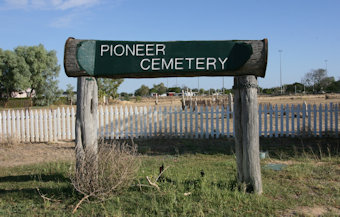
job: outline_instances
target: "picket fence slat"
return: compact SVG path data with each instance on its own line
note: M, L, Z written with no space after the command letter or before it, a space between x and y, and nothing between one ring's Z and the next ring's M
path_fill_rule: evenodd
M148 107L113 107L101 106L98 110L98 135L102 138L109 139L130 138L150 138L155 137L170 138L174 137L181 138L189 138L193 139L230 137L234 135L236 130L231 131L231 120L235 130L233 113L229 107L191 106L183 109L178 107L160 107L162 106ZM318 137L331 136L338 137L339 133L339 105L331 103L322 105L310 105L304 104L298 105L259 105L259 136L269 137L298 136ZM4 140L8 137L14 137L22 142L43 142L75 139L75 108L64 107L51 110L41 109L12 110L2 111L0 114L0 140Z

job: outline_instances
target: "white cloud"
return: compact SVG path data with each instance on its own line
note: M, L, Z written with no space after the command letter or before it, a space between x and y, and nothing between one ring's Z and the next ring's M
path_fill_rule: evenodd
M23 8L27 9L48 10L66 10L78 8L90 7L99 3L101 1L99 0L5 0L5 2L1 4L0 2L0 6L3 8L12 9L14 8L19 9Z
M65 28L70 27L76 16L75 14L67 14L67 15L60 17L56 18L50 25L51 27L58 28Z
M98 3L100 1L98 0L66 0L58 3L60 4L56 6L58 7L57 8L64 10L72 8L83 7L88 7Z

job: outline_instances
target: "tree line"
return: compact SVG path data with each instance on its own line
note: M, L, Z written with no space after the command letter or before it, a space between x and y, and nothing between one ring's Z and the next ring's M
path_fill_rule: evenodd
M340 93L340 79L336 80L333 76L327 76L327 69L318 68L320 69L315 69L308 72L302 77L301 82L296 82L292 84L287 84L283 85L283 93L285 94L304 93L308 94L323 93ZM273 87L271 88L259 88L259 92L263 94L280 94L281 90L280 87Z
M166 94L164 93L172 92L177 94L182 92L183 91L191 90L194 93L201 95L209 95L217 93L222 93L227 94L229 93L233 90L224 88L218 89L211 88L206 90L202 88L198 89L199 88L188 88L187 86L179 87L171 87L167 88L164 84L165 83L160 83L158 84L154 84L152 88L149 88L149 87L145 85L141 85L141 87L136 90L135 89L134 95L137 96L141 96L146 97L144 96L149 96L153 93L157 93L159 95ZM128 93L123 93L120 95L125 95Z

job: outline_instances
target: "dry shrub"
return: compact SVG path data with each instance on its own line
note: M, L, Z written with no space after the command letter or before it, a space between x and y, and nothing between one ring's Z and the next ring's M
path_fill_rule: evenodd
M13 135L10 135L2 137L0 139L0 145L4 147L10 147L15 146L19 144L19 138L18 140L17 136Z
M114 142L107 143L100 141L98 145L99 148L98 153L98 157L93 155L88 155L82 162L78 162L77 168L75 168L71 174L71 181L75 189L85 196L82 200L90 197L97 198L101 200L105 200L116 194L121 192L125 189L130 186L132 181L136 178L138 170L140 166L140 161L137 155L137 147L132 141L132 145L130 145L126 142L112 141ZM79 206L82 201L76 205Z

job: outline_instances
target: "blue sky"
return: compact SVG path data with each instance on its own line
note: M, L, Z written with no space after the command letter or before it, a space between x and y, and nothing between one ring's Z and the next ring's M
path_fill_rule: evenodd
M49 50L56 50L60 65L63 66L63 49L66 39L71 36L79 39L153 41L192 40L221 40L244 39L259 40L268 37L269 45L269 52L266 78L259 78L259 86L264 87L280 86L280 56L278 50L282 49L282 79L284 83L300 82L304 74L314 69L325 68L327 64L328 75L340 80L340 1L334 0L287 0L283 1L269 0L212 0L208 1L194 0L145 0L141 1L131 0L0 0L0 18L1 22L0 35L0 48L5 49L12 49L20 45L28 46L42 44ZM143 84L150 86L162 82L172 87L177 83L179 87L185 85L191 88L197 88L198 78L161 78L157 79L125 79L118 92L132 92ZM199 77L199 84L201 88L222 88L222 77ZM67 77L62 66L59 78L59 85L63 90L69 82L76 87L76 79ZM233 77L224 77L224 88L231 88L233 83Z

